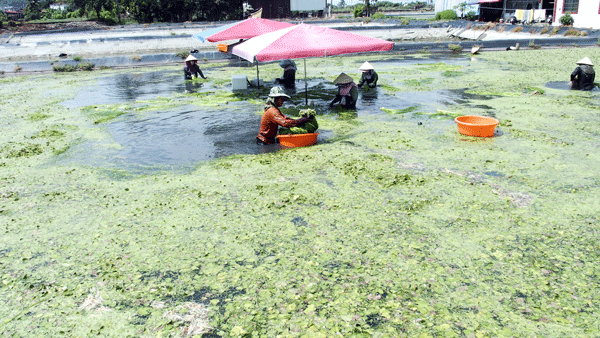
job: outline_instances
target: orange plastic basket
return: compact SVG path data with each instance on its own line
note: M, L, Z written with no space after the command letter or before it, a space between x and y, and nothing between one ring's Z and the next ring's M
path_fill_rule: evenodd
M497 119L491 117L477 116L460 116L454 119L458 127L458 132L464 135L480 137L491 137L494 135L495 129L499 122Z
M218 44L217 47L219 51L227 53L228 49L228 45L226 44Z
M318 133L308 133L306 134L299 134L281 135L277 135L280 145L287 147L300 147L312 145L316 143L317 139Z

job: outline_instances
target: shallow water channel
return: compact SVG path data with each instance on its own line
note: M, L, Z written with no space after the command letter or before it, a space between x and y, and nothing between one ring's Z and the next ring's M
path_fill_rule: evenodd
M125 114L104 124L114 140L92 144L86 142L71 148L64 156L63 161L73 161L95 166L112 166L116 168L142 172L191 168L203 161L236 154L256 154L283 150L279 145L259 146L254 143L260 122L260 107L256 102L234 101L224 105L212 106L182 105L172 108L140 114ZM121 104L134 105L138 102L172 97L179 94L209 92L215 90L210 81L202 82L185 81L179 70L165 70L145 72L132 70L98 78L94 84L80 88L75 98L61 103L68 108L79 108L92 105ZM471 98L462 91L450 90L420 91L389 94L380 87L374 89L366 88L360 89L356 112L330 108L326 106L336 93L336 87L326 79L309 79L308 84L308 102L313 104L319 115L335 118L341 114L352 118L386 116L381 107L400 109L416 106L422 111L434 112L448 105L467 102ZM283 107L290 108L305 104L305 88L303 78L298 76L296 89L287 92L292 96L292 100ZM331 130L319 129L319 142L325 142L334 135ZM424 62L446 62L456 64L470 62L466 59L428 60ZM256 92L258 101L263 101L266 97L263 92ZM406 118L415 118L415 123L425 117L407 114ZM376 62L376 68L384 70L386 62ZM272 86L271 81L265 80L266 87ZM231 91L229 83L224 89ZM404 60L408 63L415 63L410 60Z

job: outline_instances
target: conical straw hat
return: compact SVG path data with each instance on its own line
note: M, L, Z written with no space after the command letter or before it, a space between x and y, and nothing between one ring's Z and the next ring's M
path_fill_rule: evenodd
M353 79L351 77L344 73L342 73L332 82L335 84L344 84L348 83L353 82Z
M374 69L372 65L367 61L363 63L359 69L361 71L373 70Z
M185 62L192 61L198 61L198 59L191 55L189 55L185 60Z
M593 64L591 60L587 57L584 58L579 61L575 63L577 64L581 64L593 66Z

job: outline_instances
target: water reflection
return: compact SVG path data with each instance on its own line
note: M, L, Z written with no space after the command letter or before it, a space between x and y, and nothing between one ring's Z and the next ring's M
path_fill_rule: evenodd
M359 91L359 100L361 100L364 106L372 106L377 105L379 88L378 87L372 88L371 88L367 86L362 88Z
M202 87L203 84L200 82L195 81L191 80L187 80L186 82L185 80L185 93L195 93L199 92Z

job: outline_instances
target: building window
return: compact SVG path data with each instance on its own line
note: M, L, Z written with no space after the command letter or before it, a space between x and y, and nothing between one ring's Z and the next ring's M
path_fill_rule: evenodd
M564 2L563 13L570 13L577 14L578 10L579 0L565 0Z

